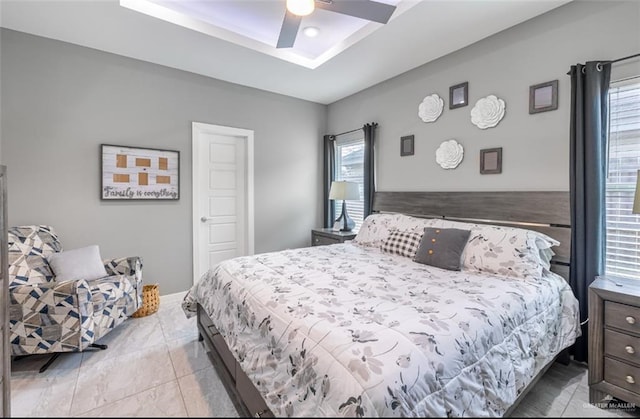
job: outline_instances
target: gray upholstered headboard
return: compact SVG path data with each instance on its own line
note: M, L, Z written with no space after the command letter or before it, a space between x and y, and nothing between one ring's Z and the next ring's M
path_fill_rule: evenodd
M374 193L373 212L394 212L426 218L445 218L454 220L503 225L539 231L559 241L561 245L553 248L556 254L552 261L552 270L568 280L571 239L570 212L570 192L556 191L444 192L387 192L382 191Z

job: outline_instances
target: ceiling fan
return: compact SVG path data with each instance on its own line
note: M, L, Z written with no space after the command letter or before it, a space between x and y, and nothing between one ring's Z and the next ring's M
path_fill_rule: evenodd
M303 16L309 15L313 11L315 7L326 10L380 23L386 24L395 10L396 6L380 2L369 0L286 0L287 8L277 43L276 48L289 48L293 46L296 38L301 21Z

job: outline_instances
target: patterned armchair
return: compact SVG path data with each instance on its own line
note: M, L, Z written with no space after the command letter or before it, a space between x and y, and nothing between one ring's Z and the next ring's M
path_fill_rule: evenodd
M91 346L106 350L106 346L95 343L133 314L142 304L142 261L140 257L130 257L102 260L109 276L88 281L84 279L57 282L46 258L54 253L62 251L62 246L52 226L33 226L11 227L8 232L8 262L10 305L9 309L10 325L10 343L13 355L23 355L82 351ZM41 373L53 361L54 357L42 368Z

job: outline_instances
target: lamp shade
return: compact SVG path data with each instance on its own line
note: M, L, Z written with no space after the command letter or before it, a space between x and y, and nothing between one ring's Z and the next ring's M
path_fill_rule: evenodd
M636 187L635 191L634 202L632 212L634 214L640 214L640 170L638 170L638 176L636 182Z
M359 187L358 183L345 181L332 181L331 187L329 195L329 199L336 200L359 200L360 198Z

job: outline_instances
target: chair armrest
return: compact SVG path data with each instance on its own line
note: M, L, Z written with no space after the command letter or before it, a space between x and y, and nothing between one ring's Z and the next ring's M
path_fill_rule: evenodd
M14 356L20 354L43 353L48 352L47 345L37 345L39 340L58 343L64 342L64 351L81 350L93 342L93 305L88 283L84 280L70 280L68 281L18 285L9 289L10 304L9 309L10 331L10 339ZM36 335L33 334L33 328L24 328L24 324L32 325L37 324L41 325ZM76 330L80 332L74 336L70 337L68 330Z
M136 291L136 309L142 306L142 293L143 289L142 280L142 271L143 261L141 257L135 256L124 257L108 259L104 259L103 262L108 275L124 275L128 277Z
M137 256L130 257L125 257L106 259L102 260L108 275L125 275L131 277L136 277L136 279L142 279L142 258Z

